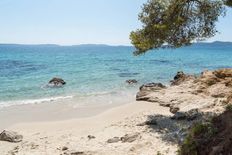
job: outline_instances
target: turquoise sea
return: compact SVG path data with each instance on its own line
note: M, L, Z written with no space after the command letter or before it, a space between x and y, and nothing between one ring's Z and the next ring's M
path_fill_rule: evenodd
M53 100L57 100L65 98L74 98L82 104L96 104L94 103L110 104L123 101L127 98L130 100L135 100L135 94L141 84L149 82L161 82L167 84L172 79L176 72L182 70L187 73L198 74L203 70L211 70L219 68L225 68L232 67L232 43L214 42L216 43L206 43L196 44L192 46L178 49L164 49L150 52L144 55L138 56L133 56L134 47L125 46L89 45L69 46L47 45L20 45L0 44L0 107L18 104L23 104L36 103ZM67 83L64 87L58 88L50 88L45 86L52 77L62 77ZM129 79L136 79L140 83L130 86L124 82Z

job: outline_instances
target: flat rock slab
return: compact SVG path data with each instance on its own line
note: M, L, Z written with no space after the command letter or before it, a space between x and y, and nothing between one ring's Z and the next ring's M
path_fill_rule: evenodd
M21 142L23 138L23 136L18 134L18 133L12 131L8 131L4 130L0 135L0 141L6 141L10 142L15 143Z
M107 140L107 143L115 143L119 142L126 143L131 143L135 141L135 139L136 141L138 137L139 139L140 134L138 133L134 133L132 134L127 134L122 137L115 137Z
M135 133L133 134L126 134L125 136L121 137L121 141L124 143L127 143L125 142L130 143L131 143L137 139L140 135L139 133Z
M114 138L109 139L108 138L107 143L116 143L122 140L118 137L114 137Z

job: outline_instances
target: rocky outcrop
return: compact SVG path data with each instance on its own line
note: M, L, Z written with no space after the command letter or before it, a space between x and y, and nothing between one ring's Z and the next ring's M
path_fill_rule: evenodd
M171 81L171 85L174 85L172 86L176 85L180 85L182 83L191 79L194 79L195 77L191 75L186 75L184 72L180 71L178 72L177 73L174 77L174 80Z
M212 73L218 78L222 78L223 79L228 78L232 78L232 69L228 68L224 68L226 69L222 69L216 70Z
M217 118L216 126L214 131L210 125L210 127L200 126L196 128L193 128L193 131L198 131L203 127L203 132L206 131L203 136L200 134L193 138L194 142L191 142L182 148L190 147L190 149L193 147L188 145L199 143L197 150L199 154L226 154L231 153L231 132L229 132L229 127L231 131L231 111L224 114L225 106L232 104L232 69L229 68L225 69L220 69L213 71L205 71L197 76L188 75L182 72L178 72L169 86L163 88L162 84L149 84L141 86L136 99L139 100L153 102L162 106L169 108L170 116L159 117L156 114L151 124L149 119L145 122L136 125L143 127L147 126L158 131L165 130L165 139L176 140L178 143L189 142L188 136L192 136L191 132L187 137L188 132L195 124L202 123L208 124L213 118ZM197 154L194 152L185 152L182 154ZM216 135L207 135L212 133L215 131L220 131L213 133ZM208 142L204 141L208 139ZM208 127L209 131L206 130Z
M167 87L160 83L147 83L149 84L145 84L140 87L140 91L137 93L136 98L137 101L146 101L151 97L146 96L149 94L153 92L161 90L161 89L165 89Z
M174 114L180 110L185 111L196 108L201 109L209 108L214 109L220 110L220 108L226 104L232 103L232 69L219 69L214 71L206 71L202 72L199 76L186 75L186 74L182 72L178 72L171 83L168 87L165 86L160 83L149 83L141 86L139 92L137 93L136 100L139 101L146 101L158 103L160 106L170 107L170 112Z
M65 85L66 83L63 79L55 77L49 81L49 86L55 87L59 87Z
M6 131L4 130L0 135L0 141L6 141L10 142L15 143L21 142L23 140L23 136L18 134L18 133L11 131Z
M139 82L135 79L128 79L130 80L126 80L126 83L131 84L135 84Z

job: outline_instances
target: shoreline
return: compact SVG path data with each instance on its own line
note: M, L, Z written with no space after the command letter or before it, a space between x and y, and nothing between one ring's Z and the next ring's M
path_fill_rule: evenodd
M80 119L84 118L93 117L111 109L122 106L127 104L129 103L111 104L103 104L95 105L97 104L85 105L73 104L74 101L69 102L65 102L65 100L61 100L59 101L53 101L34 104L12 105L13 106L4 107L0 109L0 120L1 124L0 126L0 130L6 129L10 127L15 124L21 123L44 122L63 121L73 119Z
M152 150L156 149L157 151L168 152L173 155L176 150L176 144L171 146L164 141L162 141L161 134L157 133L141 132L141 127L132 128L132 126L136 126L136 124L147 119L147 115L154 114L160 114L170 116L169 110L165 107L161 107L157 104L146 102L139 102L136 101L115 107L112 107L92 116L79 118L70 118L66 120L39 121L19 123L14 124L7 128L9 131L16 131L24 136L23 142L17 143L11 143L0 141L0 154L9 154L17 148L23 146L22 150L17 150L22 154L45 155L60 154L64 153L61 147L68 147L70 151L88 152L86 154L100 155L117 154L132 154L139 151L144 154L147 147L147 154L150 154ZM135 134L137 133L143 134L144 139L142 137L132 143L106 143L110 138L122 136L126 134ZM94 136L92 140L88 138L89 135ZM46 117L50 116L49 112ZM132 150L136 148L136 151Z
M141 86L136 96L136 101L125 104L119 105L98 106L88 107L81 106L73 107L73 104L61 102L62 104L43 104L15 107L11 107L12 110L1 112L0 121L7 126L7 130L14 131L23 136L23 140L18 143L11 143L0 140L0 154L9 155L15 154L22 155L51 155L55 154L66 155L116 155L120 154L137 155L164 154L172 155L176 154L180 144L183 143L190 129L195 123L204 122L208 122L223 113L226 105L231 105L232 101L231 93L232 83L232 69L221 69L213 71L204 71L201 75L197 76L189 75L179 71L171 82L170 86L165 86L160 83L149 83Z

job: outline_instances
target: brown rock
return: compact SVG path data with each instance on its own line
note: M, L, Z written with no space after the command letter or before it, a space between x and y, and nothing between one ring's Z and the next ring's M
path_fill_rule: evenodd
M151 98L150 97L146 96L153 92L159 91L166 88L167 87L160 83L147 83L149 84L145 84L140 87L140 91L137 93L136 98L137 101L147 101Z
M133 134L126 134L125 136L121 137L121 141L124 143L129 142L127 143L132 143L134 141L138 138L140 134L139 133L135 133Z
M91 139L95 139L96 137L92 135L88 135L88 139L91 140Z
M62 146L62 151L64 151L68 150L68 147L64 146L63 148Z
M70 155L88 155L84 152L78 151L76 152L71 152Z
M118 137L114 137L114 138L109 139L108 138L107 143L116 143L122 140Z
M228 77L232 78L232 69L230 68L226 68L224 69L220 69L213 72L214 75L219 78L224 78Z
M174 114L178 112L180 109L179 107L174 106L170 106L170 112Z

